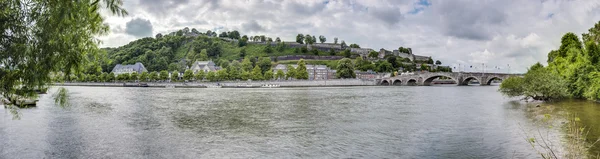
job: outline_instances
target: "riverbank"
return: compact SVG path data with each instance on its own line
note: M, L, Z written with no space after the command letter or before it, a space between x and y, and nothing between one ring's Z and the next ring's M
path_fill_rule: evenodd
M365 86L375 86L377 81L373 80L347 79L337 79L335 80L313 80L311 81L307 80L263 81L233 81L211 82L144 82L136 83L138 82L116 83L81 82L61 83L55 83L54 86L75 86L98 87L149 87L172 88L217 88L221 86L229 88L232 88L232 86L237 86L259 87L265 85L278 86L269 88L275 88L279 87L283 88L300 87L342 87ZM237 87L242 88L244 87Z

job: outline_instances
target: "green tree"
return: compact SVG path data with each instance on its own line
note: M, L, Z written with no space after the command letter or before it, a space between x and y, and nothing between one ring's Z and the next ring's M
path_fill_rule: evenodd
M150 73L149 76L149 81L152 81L153 82L159 79L158 74L158 72L154 71Z
M240 51L239 57L241 58L245 58L246 54L246 49L244 48L243 47Z
M115 74L111 72L111 73L108 74L107 79L109 81L114 81L115 79Z
M345 49L347 50L342 51L342 55L347 58L350 58L351 56L351 51L349 49Z
M252 78L252 74L250 72L246 71L243 70L241 74L241 79L243 80L247 80Z
M148 76L149 76L148 72L142 72L139 77L140 81L145 82L149 81L148 80Z
M261 70L261 73L263 73L271 69L272 65L271 59L268 57L263 57L257 62L257 66L259 66Z
M170 79L172 82L175 82L179 80L179 72L177 70L173 70L175 71L172 71Z
M442 64L441 61L437 60L436 60L435 64L437 65L441 65Z
M313 44L313 41L312 36L311 36L308 34L306 34L304 40L306 45L307 44Z
M264 49L263 51L268 54L273 53L273 50L270 44L267 44Z
M286 80L296 78L296 70L293 66L289 65L287 65Z
M193 79L194 75L192 70L189 69L185 70L185 71L183 75L183 80L189 81Z
M218 70L216 74L216 80L219 81L224 81L229 79L228 73L227 69L220 69L222 70Z
M262 79L267 80L272 80L274 78L274 74L272 70L270 69L264 73L264 78Z
M202 49L200 53L198 58L197 59L197 60L202 61L207 61L208 59L208 51L206 49Z
M241 64L239 62L234 60L227 68L230 79L233 80L240 79L241 74L240 70L241 68Z
M0 16L0 51L0 65L4 66L0 71L0 94L11 101L19 97L36 97L37 93L32 89L21 89L22 87L33 88L44 88L51 82L50 73L62 70L67 80L73 72L80 73L82 67L86 65L85 57L89 54L96 54L100 51L97 46L99 42L96 37L107 33L109 28L99 11L106 7L108 12L120 16L128 15L126 11L121 8L122 0L111 0L93 1L31 1L9 0L0 2L1 9ZM64 106L64 101L58 103Z
M211 71L207 73L206 78L208 80L212 82L217 81L216 73L213 71Z
M167 71L163 70L164 71L160 71L160 80L164 80L163 81L168 79L169 77L169 73Z
M349 47L352 48L362 48L357 44L350 44Z
M337 78L356 78L356 75L354 71L354 67L352 62L353 61L347 58L344 58L338 61L337 70L336 74Z
M252 73L252 75L251 79L254 80L262 80L263 78L263 76L261 68L258 65L254 67L251 73Z
M300 59L298 62L298 67L296 69L295 76L296 74L295 78L298 79L308 79L309 77L309 75L307 71L306 64L304 60L305 59Z
M241 64L241 67L243 71L252 71L253 67L254 67L251 61L250 62L250 58L247 57L246 59L245 57Z
M277 81L278 80L285 79L285 74L280 68L278 71L277 69L276 76Z
M326 42L326 40L325 36L321 35L319 37L319 41L322 43Z
M102 82L106 82L110 80L108 79L109 77L108 78L109 74L105 72L103 72L100 77L100 79Z
M600 42L600 22L598 22L593 26L595 27L590 28L587 33L582 34L583 42L587 42L586 43L590 41L595 42Z
M195 79L198 81L202 81L205 77L205 72L202 70L198 71L195 75Z
M379 54L379 52L373 51L371 51L368 55L369 58L373 58L374 59L378 58Z
M130 78L129 79L133 81L135 81L139 80L139 76L138 72L135 71L130 74Z
M525 99L544 100L554 100L564 98L569 96L567 85L567 81L565 80L557 74L544 67L534 69L530 69L525 75L522 79L518 79L522 77L512 77L503 82L500 86L499 91L505 95L511 97L523 96Z
M296 37L296 42L300 44L305 44L303 43L305 36L302 34L298 34Z
M392 65L393 64L391 64L387 61L380 61L376 64L377 66L377 72L394 72L395 70Z
M338 38L336 36L334 39L334 44L337 44L338 42Z

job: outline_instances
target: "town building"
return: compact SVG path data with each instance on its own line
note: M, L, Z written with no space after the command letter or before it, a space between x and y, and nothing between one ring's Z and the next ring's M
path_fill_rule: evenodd
M379 52L378 58L381 59L385 58L386 55L389 55L394 54L390 51L386 50L382 48L381 48Z
M309 80L320 80L335 79L336 77L336 70L331 69L325 65L306 65L307 71L309 75ZM281 70L285 73L287 73L287 65L279 64L273 68L274 73L275 72L279 71L277 70ZM290 66L296 68L299 66L295 64Z
M128 74L135 72L136 72L139 74L141 74L143 72L147 72L147 70L142 63L138 62L132 65L124 65L118 64L113 68L112 73L114 73L116 75L123 74L127 73Z
M215 63L211 61L197 61L193 63L191 67L191 70L195 73L200 72L198 71L210 72L216 71L220 69L221 68L217 67Z
M350 52L357 54L359 54L361 57L366 58L367 58L370 52L375 51L369 48L350 48Z
M431 57L427 56L414 55L414 60L411 61L424 62L429 61L430 58L431 60Z

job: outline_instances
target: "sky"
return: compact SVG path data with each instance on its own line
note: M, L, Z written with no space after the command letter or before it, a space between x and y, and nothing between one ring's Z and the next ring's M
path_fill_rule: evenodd
M445 65L453 67L455 71L480 71L506 73L521 73L526 71L528 67L537 62L546 63L548 51L559 48L561 36L568 32L572 32L580 36L600 20L600 1L596 0L124 0L123 6L130 14L124 17L119 17L104 13L105 21L111 28L111 32L107 35L98 38L103 41L100 47L119 47L139 38L152 37L159 33L166 34L186 27L195 28L201 32L211 30L219 32L237 30L243 35L265 35L269 37L279 37L285 41L294 41L297 33L326 36L328 42L332 42L335 36L349 44L355 43L365 48L394 50L401 46L412 48L413 54L429 56Z

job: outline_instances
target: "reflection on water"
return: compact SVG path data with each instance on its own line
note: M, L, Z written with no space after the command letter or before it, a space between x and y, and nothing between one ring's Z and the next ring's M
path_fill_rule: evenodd
M37 108L21 110L22 120L11 120L12 116L6 109L0 115L0 158L333 158L530 158L538 156L523 139L523 130L530 131L539 128L533 124L543 113L537 107L502 97L497 91L497 86L481 87L456 87L433 86L429 87L382 87L259 89L177 89L68 87L71 107L61 108L54 105L52 98L43 95ZM569 101L552 104L557 106L551 112L567 112L578 114L587 125L599 125L599 106L591 102ZM599 129L592 128L591 137L598 137Z

